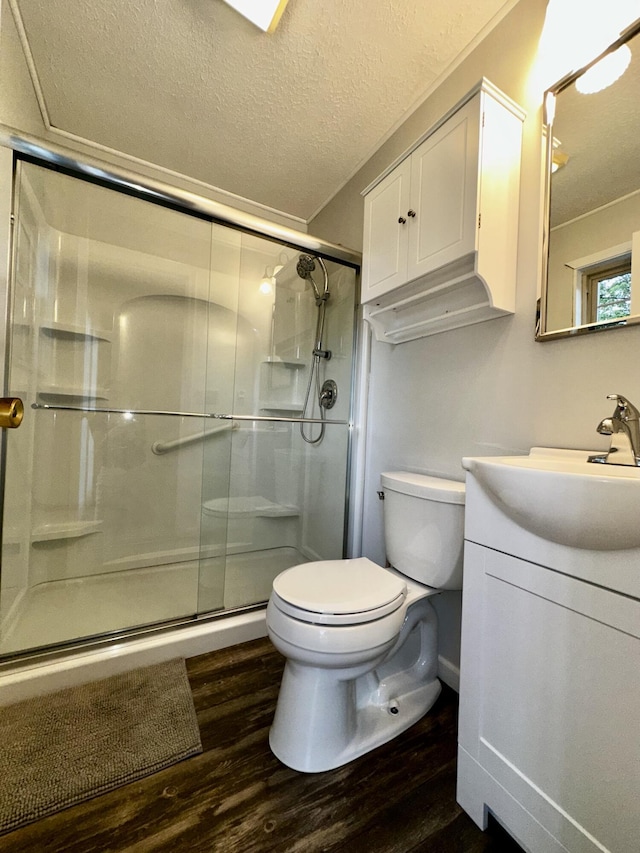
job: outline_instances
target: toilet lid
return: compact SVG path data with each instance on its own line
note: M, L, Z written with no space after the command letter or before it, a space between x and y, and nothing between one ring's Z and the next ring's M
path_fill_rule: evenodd
M286 570L276 577L273 583L277 606L285 612L303 621L325 624L355 624L374 620L394 611L404 603L407 587L402 579L365 558L320 561L302 564Z

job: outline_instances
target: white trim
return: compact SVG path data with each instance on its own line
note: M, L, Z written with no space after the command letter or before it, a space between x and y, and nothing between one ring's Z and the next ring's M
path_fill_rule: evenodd
M362 555L364 514L365 510L365 492L368 406L371 362L371 330L369 324L362 318L362 308L359 308L357 325L358 347L354 377L355 403L353 416L352 455L350 486L349 516L347 551L347 557L358 557Z
M607 209L640 194L640 189L638 189L586 212L572 219L557 225L550 229L551 232L554 232Z
M601 250L597 252L570 262L566 262L565 266L569 267L576 273L582 273L588 268L606 261L614 261L627 255L631 254L632 248L631 240L617 245Z
M458 693L460 692L460 671L459 667L451 661L440 655L438 657L438 678Z
M34 91L43 122L47 130L51 130L52 127L46 103L33 57L22 18L17 5L17 0L8 0L8 4L13 17Z
M260 3L255 0L223 0L237 12L248 20L264 32L269 33L274 32L287 4L288 0L260 0Z
M593 268L608 262L614 264L627 256L632 257L632 242L628 241L583 257L574 261L566 262L565 266L572 271L573 303L573 326L595 326L601 323L612 323L612 318L604 321L592 320L583 320L584 311L583 300L586 288L584 278L589 275ZM630 314L619 319L625 319L632 314L630 309Z

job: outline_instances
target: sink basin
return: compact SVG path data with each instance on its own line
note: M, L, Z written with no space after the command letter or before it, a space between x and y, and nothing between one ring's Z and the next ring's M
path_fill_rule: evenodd
M640 468L587 462L587 457L594 452L533 447L528 456L470 457L463 459L463 467L471 473L495 505L521 527L542 538L567 546L593 550L619 550L640 547Z

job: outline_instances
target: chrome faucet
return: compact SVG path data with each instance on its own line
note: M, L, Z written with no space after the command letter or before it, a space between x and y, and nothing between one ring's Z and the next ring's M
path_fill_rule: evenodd
M611 436L611 445L607 454L597 454L588 458L588 462L593 462L633 466L640 466L640 413L637 408L620 394L607 395L607 399L616 400L616 409L611 417L602 419L596 429L599 434Z

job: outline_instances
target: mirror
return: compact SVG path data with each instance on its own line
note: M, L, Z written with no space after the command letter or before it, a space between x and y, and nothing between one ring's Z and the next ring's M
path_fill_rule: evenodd
M542 288L537 341L617 328L640 321L640 96L640 26L640 20L606 52L607 60L624 42L631 49L631 60L626 70L617 81L598 92L584 95L580 90L588 79L585 75L596 63L565 79L547 93L546 106L551 113L555 99L555 114L545 127L547 152L546 221Z

